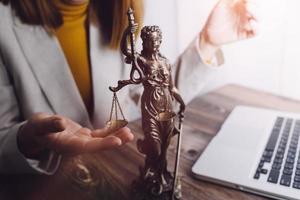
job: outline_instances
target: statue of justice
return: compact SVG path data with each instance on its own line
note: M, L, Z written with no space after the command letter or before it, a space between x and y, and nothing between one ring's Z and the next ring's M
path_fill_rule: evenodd
M127 14L129 22L129 26L124 32L121 44L121 50L125 57L125 62L132 65L130 75L130 79L118 81L117 87L108 87L113 93L112 107L109 120L107 123L107 127L112 130L125 126L127 123L118 100L116 93L125 86L132 84L142 84L144 90L141 99L142 127L144 134L144 138L137 141L137 148L139 152L145 155L145 166L140 168L140 178L133 185L135 192L135 199L145 200L150 199L181 199L180 183L178 177L177 179L180 151L182 123L184 115L185 104L172 80L171 67L169 60L162 55L159 50L162 40L162 32L158 26L146 26L142 28L141 33L142 45L143 47L140 53L136 53L135 40L135 33L138 26L134 21L133 9L129 9ZM169 172L167 168L167 150L171 140L176 135L178 136L176 157L174 173ZM177 115L175 111L175 103L179 104L179 110ZM119 109L123 119L119 120L117 114ZM113 113L115 113L115 120L113 120ZM174 126L177 121L179 126Z

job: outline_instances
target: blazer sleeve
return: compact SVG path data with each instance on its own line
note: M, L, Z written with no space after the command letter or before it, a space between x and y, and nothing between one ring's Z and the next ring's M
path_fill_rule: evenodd
M17 141L17 135L20 128L27 121L22 121L19 109L19 107L14 88L12 84L11 78L4 64L4 62L0 53L0 174L7 173L39 173L51 175L56 171L61 160L61 156L56 154L52 152L47 152L45 156L40 160L27 159L23 154L19 151Z
M218 50L215 54L212 59L215 62L208 63L203 60L199 48L200 41L200 37L195 38L183 53L179 56L177 60L173 66L173 74L175 85L179 90L182 97L185 103L188 104L193 98L197 96L204 87L209 78L209 75L217 68L213 66L217 66L223 64L223 55L221 50Z

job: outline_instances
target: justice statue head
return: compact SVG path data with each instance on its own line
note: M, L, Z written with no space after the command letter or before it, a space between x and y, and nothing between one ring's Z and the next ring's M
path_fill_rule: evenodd
M142 28L141 32L141 36L143 43L143 50L149 51L152 52L158 52L162 41L162 34L161 29L157 26L146 26Z

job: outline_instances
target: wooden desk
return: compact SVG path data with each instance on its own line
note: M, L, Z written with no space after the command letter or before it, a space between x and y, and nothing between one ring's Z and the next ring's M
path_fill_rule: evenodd
M143 164L143 160L142 155L137 152L134 142L116 150L106 152L96 155L86 155L70 159L64 160L63 165L56 175L51 177L27 175L17 176L0 176L0 194L7 195L4 197L0 196L0 199L44 200L78 200L104 200L103 192L100 188L105 188L104 192L112 191L122 197L112 198L115 200L131 199L128 195L131 183L139 174L138 166ZM286 111L300 112L300 102L235 85L228 85L219 89L199 97L190 103L187 109L184 125L181 160L180 170L179 172L182 177L183 196L185 200L242 200L257 200L266 198L246 193L214 184L194 179L191 175L190 171L193 164L198 157L212 138L218 131L228 115L236 105L251 105L255 106L273 108ZM83 163L89 169L92 181L81 182L80 184L76 181L81 173L84 178L84 169L79 170L74 163ZM129 124L133 132L136 133L136 139L142 137L140 121ZM175 139L169 148L169 164L174 163L175 149ZM112 175L108 182L113 183L115 190L111 190L107 182L103 180L104 174Z

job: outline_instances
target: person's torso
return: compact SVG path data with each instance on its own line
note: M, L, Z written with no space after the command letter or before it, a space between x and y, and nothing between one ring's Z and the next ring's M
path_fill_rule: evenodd
M41 27L37 27L26 25L21 22L13 16L9 7L0 4L0 13L1 17L0 26L1 27L0 40L1 55L10 74L23 118L27 119L32 114L38 112L56 113L64 115L86 126L89 126L87 113L71 73L65 57L56 37L50 35ZM93 123L95 127L99 127L103 126L108 118L113 94L109 91L108 87L116 85L118 80L129 79L130 66L124 64L123 57L119 51L115 51L110 49L103 44L97 23L91 23L89 26L89 41L91 74L94 98L94 110ZM175 58L175 49L176 44L174 36L170 37L176 29L175 14L162 17L160 15L160 20L155 20L159 11L166 8L161 7L154 2L146 1L145 24L157 24L161 26L164 38L162 50L165 55ZM141 90L141 86L128 86L117 93L126 117L130 120L140 117L140 110L137 106ZM139 50L141 46L137 45Z

